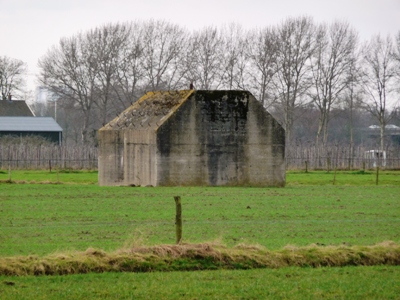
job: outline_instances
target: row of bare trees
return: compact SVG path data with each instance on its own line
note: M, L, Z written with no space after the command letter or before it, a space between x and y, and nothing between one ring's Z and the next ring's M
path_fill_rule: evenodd
M334 112L341 111L349 112L348 124L351 144L353 145L354 116L362 110L372 114L380 128L380 148L384 148L385 127L395 114L399 102L400 70L400 30L394 40L391 36L383 37L378 35L363 43L359 41L357 32L345 21L317 24L311 17L291 17L274 26L245 31L238 23L218 28L212 26L191 32L177 25L164 21L148 21L106 25L62 39L39 60L40 72L39 81L57 98L60 122L66 132L80 132L82 141L88 141L91 133L112 119L146 91L157 90L187 89L192 81L197 89L243 89L251 91L256 97L285 127L288 146L299 137L295 130L304 125L304 112L316 115L317 125L312 137L306 137L323 146L329 143L330 124L334 118Z

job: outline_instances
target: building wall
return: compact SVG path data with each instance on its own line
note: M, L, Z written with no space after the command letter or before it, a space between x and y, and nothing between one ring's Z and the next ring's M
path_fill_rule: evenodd
M149 186L147 185L155 186L157 177L156 170L156 155L155 132L151 130L124 130L124 150L123 154L124 160L124 185Z
M139 186L156 185L156 175L155 162L156 156L155 133L151 131L141 130L101 130L99 133L99 185L135 185Z
M239 91L196 91L189 98L170 110L168 114L154 122L148 123L118 130L116 124L120 121L115 120L113 129L105 128L99 131L99 185L108 185L175 186L179 185L196 186L206 185L217 186L221 185L240 186L285 186L285 173L284 152L285 134L283 129L250 93ZM132 108L141 109L148 114L148 119L152 119L158 108L150 109L151 103L143 103ZM125 120L117 124L125 124Z
M205 144L201 142L200 137L198 133L200 124L197 114L199 113L196 103L191 97L157 130L157 185L171 186L180 185L190 185L195 186L208 184L208 171Z
M123 158L124 150L124 131L120 130L99 130L99 149L98 158L99 162L98 167L98 178L100 186L109 185L124 185L124 156Z
M240 186L244 185L253 186L284 186L285 182L284 147L284 130L263 108L249 93L232 91L228 93L224 91L198 91L185 102L159 129L157 133L157 167L158 177L157 184L165 186L180 185L225 185Z
M249 110L246 128L248 135L246 156L248 157L248 173L250 185L257 185L262 186L266 185L273 186L284 186L286 181L285 172L285 133L283 127L268 113L264 109L261 104L252 97L249 103Z

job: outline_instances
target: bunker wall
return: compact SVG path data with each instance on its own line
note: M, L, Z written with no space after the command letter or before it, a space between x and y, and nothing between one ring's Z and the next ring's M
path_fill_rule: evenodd
M206 93L197 92L186 101L173 116L168 119L157 132L157 159L158 185L213 185L284 186L285 182L284 155L284 130L249 93L241 92L210 91Z

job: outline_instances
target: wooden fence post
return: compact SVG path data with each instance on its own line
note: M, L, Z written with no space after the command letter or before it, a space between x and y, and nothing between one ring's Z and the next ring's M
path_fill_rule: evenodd
M337 184L336 183L336 179L337 167L335 167L334 172L333 185Z
M327 158L327 170L328 174L330 171L331 163L331 159L329 155Z
M378 185L379 181L379 166L377 166L376 171L376 185Z
M176 206L176 223L175 221L176 227L176 243L179 244L181 243L182 237L182 216L181 197L179 196L174 196L174 198Z
M11 165L9 162L9 170L8 171L9 175L8 173L9 177L8 182L12 183L11 182L12 177L11 170Z

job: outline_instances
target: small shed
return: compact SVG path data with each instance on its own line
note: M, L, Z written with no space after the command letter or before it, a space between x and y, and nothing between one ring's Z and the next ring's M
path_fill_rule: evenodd
M99 130L99 185L181 186L218 186L222 185L235 186L285 186L285 132L281 125L268 113L252 94L246 91L206 91L182 90L165 92L150 92L146 94L109 123Z
M61 144L62 140L62 129L53 118L49 117L0 117L0 136L12 136L16 137L37 136L43 137L52 142L56 143Z

